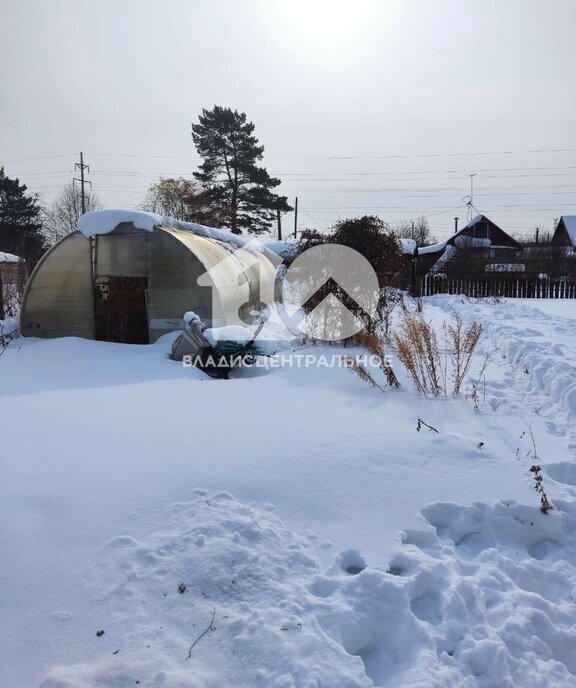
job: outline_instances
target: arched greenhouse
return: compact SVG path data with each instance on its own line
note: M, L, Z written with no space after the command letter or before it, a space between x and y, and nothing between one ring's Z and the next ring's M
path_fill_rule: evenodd
M95 211L80 217L79 230L68 235L49 250L40 261L31 276L24 295L21 317L21 331L24 336L52 337L71 336L125 343L150 343L163 334L183 327L183 314L194 310L210 327L248 323L261 306L273 298L278 258L256 241L250 241L227 232L189 223L182 223L153 214L128 211Z

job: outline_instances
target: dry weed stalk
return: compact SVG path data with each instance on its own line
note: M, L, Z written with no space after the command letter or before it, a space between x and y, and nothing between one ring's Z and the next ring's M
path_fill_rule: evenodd
M465 327L461 315L454 313L454 323L445 323L448 343L451 349L452 367L453 394L458 395L465 377L469 369L472 356L482 332L482 325L474 321L469 327Z
M368 384L376 387L382 391L385 391L383 387L376 381L372 375L365 366L356 359L352 357L346 359L347 367L362 380Z
M417 390L426 395L431 392L436 397L443 391L440 380L441 366L441 360L436 333L430 324L418 313L405 312L402 317L401 325L399 331L393 333L391 340L393 351L407 370Z
M365 349L378 361L378 366L386 376L388 386L398 388L400 384L393 370L383 341L372 331L364 330L356 336L357 343ZM384 391L383 387L377 382L372 374L363 363L351 357L346 359L349 369L364 381Z
M546 493L543 486L543 478L541 474L541 465L535 464L529 469L533 476L535 483L534 488L536 492L540 494L540 510L545 514L553 508L547 497ZM529 423L527 426L529 435L530 435L532 446L532 450L528 452L528 455L532 454L534 461L538 459L536 444L532 427ZM526 434L523 431L521 438Z
M471 397L473 401L475 410L479 410L480 403L480 399L478 389L481 382L483 381L484 387L483 400L485 401L486 390L485 389L485 371L489 361L494 351L491 351L486 354L482 365L477 378L472 385L472 390Z
M533 466L529 469L533 476L535 483L534 488L540 495L540 510L545 514L553 508L548 499L542 483L543 478L540 472L542 468L538 465L531 465Z

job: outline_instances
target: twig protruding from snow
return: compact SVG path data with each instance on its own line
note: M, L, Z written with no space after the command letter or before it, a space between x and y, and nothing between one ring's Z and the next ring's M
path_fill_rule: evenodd
M186 660L191 658L192 651L196 644L210 631L215 631L213 624L215 617L215 609L214 607L212 616L210 622L208 626L194 641L191 645Z
M430 425L425 422L420 418L418 418L417 421L417 431L421 430L422 425L428 428L429 430L439 434L439 431L434 427Z

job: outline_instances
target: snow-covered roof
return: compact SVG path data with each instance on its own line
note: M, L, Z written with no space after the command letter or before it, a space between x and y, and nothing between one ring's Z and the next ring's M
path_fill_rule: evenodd
M435 273L443 269L446 263L450 261L453 257L455 252L455 248L450 244L446 244L444 251L442 254L434 264L429 272Z
M401 250L403 254L412 255L416 248L416 241L411 238L399 238L398 240Z
M78 229L84 236L89 237L111 233L119 225L123 223L132 223L135 228L151 232L157 227L163 227L190 232L198 236L209 238L243 247L250 243L250 248L263 248L263 244L253 237L240 236L227 230L209 227L195 223L184 222L169 217L143 211L119 210L111 209L93 211L86 213L79 218Z
M572 243L576 245L576 216L569 216L565 215L561 217L561 219L568 234Z
M479 214L478 214L469 221L465 227L463 227L461 231L462 231L473 226L479 222L485 219L483 215Z
M0 262L9 263L17 262L21 262L22 258L16 255L10 253L4 252L0 252Z
M447 241L438 243L427 246L421 247L418 250L419 255L423 255L433 253L437 253L446 249Z
M526 268L525 264L519 263L498 263L494 264L488 264L484 267L486 272L525 272Z

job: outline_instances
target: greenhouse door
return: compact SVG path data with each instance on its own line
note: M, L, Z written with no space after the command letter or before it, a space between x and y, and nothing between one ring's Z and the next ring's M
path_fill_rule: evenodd
M146 303L147 277L137 277L110 276L97 278L95 288L95 336L96 340L121 343L140 344L149 344L148 321Z
M95 256L94 289L95 340L134 344L149 344L149 334L147 308L147 291L148 287L147 266L147 248L145 232L136 232L124 231L120 229L110 234L96 237Z

